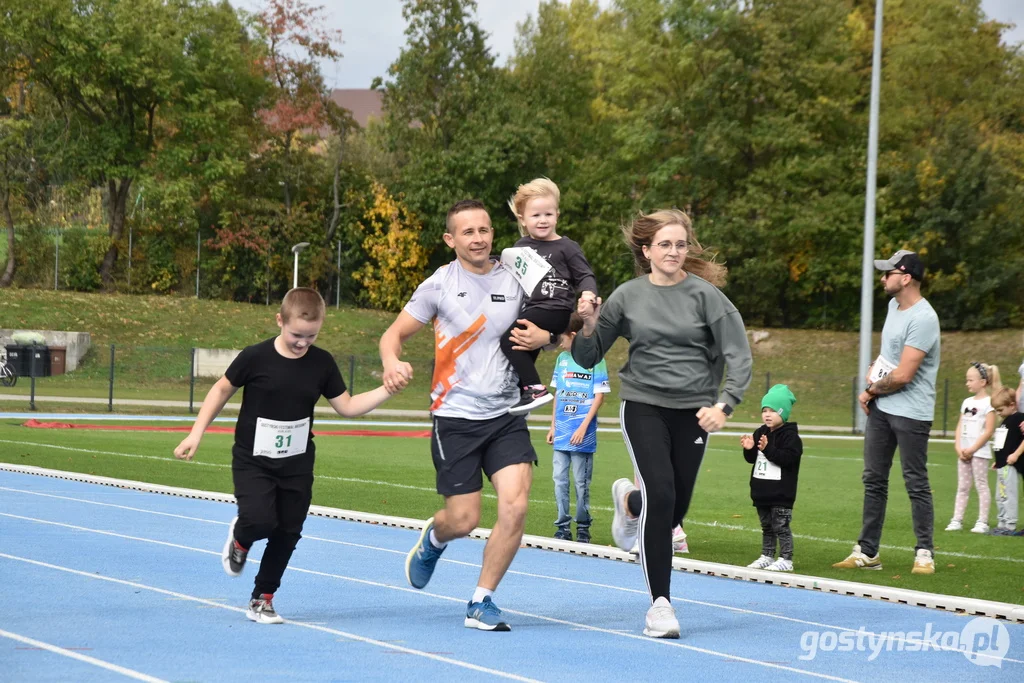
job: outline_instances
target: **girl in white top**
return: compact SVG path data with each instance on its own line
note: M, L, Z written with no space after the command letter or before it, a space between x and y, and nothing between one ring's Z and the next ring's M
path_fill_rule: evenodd
M971 532L984 534L989 531L988 521L991 496L988 481L988 471L992 457L990 443L996 424L996 415L991 408L991 395L1001 388L998 366L974 362L966 372L966 387L973 395L963 401L956 429L954 444L958 459L958 484L953 517L945 531L961 531L972 482L977 490L979 502L979 513L977 521Z

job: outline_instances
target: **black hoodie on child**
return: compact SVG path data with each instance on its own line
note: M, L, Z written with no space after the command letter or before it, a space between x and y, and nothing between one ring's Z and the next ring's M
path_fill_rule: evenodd
M802 452L802 442L795 422L786 422L773 432L765 424L753 432L754 449L744 449L744 457L747 462L755 465L751 472L750 483L751 498L755 506L792 508L796 497L799 469ZM767 435L767 444L763 451L764 456L770 464L777 466L782 471L773 473L774 468L768 467L768 472L758 476L756 463L758 454L757 446L762 435Z

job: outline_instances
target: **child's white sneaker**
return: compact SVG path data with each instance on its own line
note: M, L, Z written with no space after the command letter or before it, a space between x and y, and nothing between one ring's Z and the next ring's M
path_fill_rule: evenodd
M680 525L673 529L673 549L674 553L688 554L688 550L687 535Z
M962 522L954 519L955 520L951 520L945 529L945 531L962 531Z
M979 519L971 530L971 533L986 534L989 530L989 525L985 522Z
M765 569L775 562L775 558L764 555L761 555L758 559L746 566L748 568L761 569Z
M785 559L780 557L771 564L764 568L766 571L783 572L793 571L793 565L791 560Z
M679 623L675 615L674 609L669 601L663 597L659 597L653 604L646 614L644 635L656 638L670 638L675 639L679 638L680 632Z

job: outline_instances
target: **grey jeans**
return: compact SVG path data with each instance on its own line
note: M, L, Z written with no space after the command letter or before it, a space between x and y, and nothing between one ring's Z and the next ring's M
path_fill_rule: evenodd
M862 478L864 487L863 524L859 540L862 552L872 558L878 553L886 511L889 477L896 449L899 448L904 482L911 504L913 528L917 541L916 549L933 550L934 515L931 491L926 467L928 440L932 423L888 414L872 405L867 419L864 442L864 469Z

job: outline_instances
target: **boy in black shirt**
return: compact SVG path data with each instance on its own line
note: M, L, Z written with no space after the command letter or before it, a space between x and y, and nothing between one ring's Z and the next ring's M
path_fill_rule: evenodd
M762 415L764 424L751 435L741 437L745 460L753 465L750 480L751 497L759 515L763 535L761 556L747 567L772 571L792 571L793 539L790 524L796 495L799 469L802 452L802 442L795 422L788 422L795 397L787 385L777 384L770 388L762 400ZM779 559L775 559L776 538L779 546Z
M324 395L337 413L347 418L365 414L383 403L391 393L385 386L352 397L349 393L331 353L313 346L325 317L325 304L318 291L298 287L287 292L275 319L282 332L276 337L243 349L207 394L190 434L174 449L175 458L193 460L204 432L238 388L245 386L232 452L232 470L238 514L231 522L222 557L223 568L230 576L240 576L253 542L268 538L246 617L260 624L284 623L271 602L299 538L311 502L315 451L312 430L315 403Z
M993 469L997 469L996 503L997 501L998 525L988 533L995 535L1015 535L1018 514L1019 494L1018 496L1019 481L1024 475L1024 460L1021 456L1024 451L1024 435L1021 431L1024 414L1017 411L1016 397L1013 390L1005 387L997 391L991 398L992 409L1004 419L993 435L993 452L994 456Z

